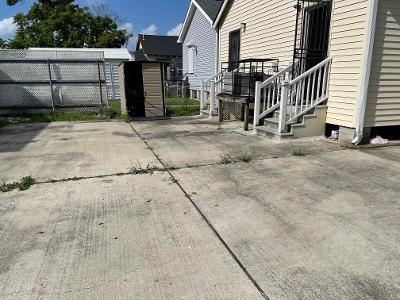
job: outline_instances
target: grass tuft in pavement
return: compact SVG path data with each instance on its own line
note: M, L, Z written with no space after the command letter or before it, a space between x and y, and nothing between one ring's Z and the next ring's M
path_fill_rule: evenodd
M219 163L222 164L227 164L239 162L250 162L254 157L255 153L254 149L250 149L246 148L244 149L236 149L228 151L223 151Z
M301 157L306 155L301 148L299 148L295 147L292 151L292 156L299 156Z
M8 183L4 183L0 185L0 192L6 193L16 189L18 189L21 191L28 190L35 182L35 180L30 176L25 176L27 177L23 177L19 182Z

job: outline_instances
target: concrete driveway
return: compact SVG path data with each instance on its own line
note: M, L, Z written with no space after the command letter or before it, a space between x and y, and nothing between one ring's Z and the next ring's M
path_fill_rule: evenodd
M237 123L225 123L220 130L215 122L196 118L163 121L128 123L108 122L14 125L0 129L0 181L15 181L29 174L39 181L28 190L0 194L0 299L39 298L240 299L397 299L400 294L400 147L352 150L319 138L278 143L240 131ZM218 163L228 151L244 149L253 153L252 161L222 165Z

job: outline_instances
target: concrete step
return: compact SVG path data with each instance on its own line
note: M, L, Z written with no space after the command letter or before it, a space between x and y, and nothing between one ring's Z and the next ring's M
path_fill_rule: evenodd
M264 125L256 128L256 132L262 135L275 138L278 140L285 138L298 138L302 137L319 136L323 135L325 132L325 127L327 107L326 105L321 105L314 108L314 110L298 119L302 120L298 123L288 125L285 129L286 133L278 133L279 123L279 111L274 112L274 118L266 118L264 121Z
M275 131L277 132L279 127L279 119L277 118L266 118L264 121L264 127L265 127L270 130ZM285 130L286 132L288 128L285 128Z
M255 130L257 134L272 138L273 138L277 140L292 138L294 138L294 134L292 132L284 133L278 133L277 130L272 130L268 128L265 126L257 126Z

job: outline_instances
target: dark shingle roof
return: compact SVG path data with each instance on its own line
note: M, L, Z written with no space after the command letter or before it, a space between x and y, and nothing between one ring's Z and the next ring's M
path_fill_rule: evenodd
M135 62L136 61L148 61L148 60L144 53L143 49L139 49L139 50L133 52Z
M212 21L216 21L215 20L218 15L220 9L224 1L222 0L195 0L206 13L210 18Z
M138 34L138 40L136 50L139 50L139 45L141 44L143 48L144 53L149 56L155 55L158 56L182 56L182 46L177 43L178 37L176 36L166 36L152 35L148 35Z

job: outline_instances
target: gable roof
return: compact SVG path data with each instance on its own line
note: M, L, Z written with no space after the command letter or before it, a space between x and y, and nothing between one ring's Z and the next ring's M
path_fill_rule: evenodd
M204 11L209 17L213 22L216 18L223 3L223 0L194 0Z
M224 0L222 5L215 20L214 19L213 27L216 28L224 12L227 7L227 6L230 1L231 0Z
M171 36L149 35L139 34L136 47L136 51L140 49L140 45L142 46L144 54L148 56L173 56L177 57L182 56L182 48L177 42L178 36Z
M204 16L209 22L212 25L214 21L217 17L220 10L225 0L192 0L189 7L182 29L178 39L178 43L182 43L186 36L188 30L192 21L195 11L198 9Z

